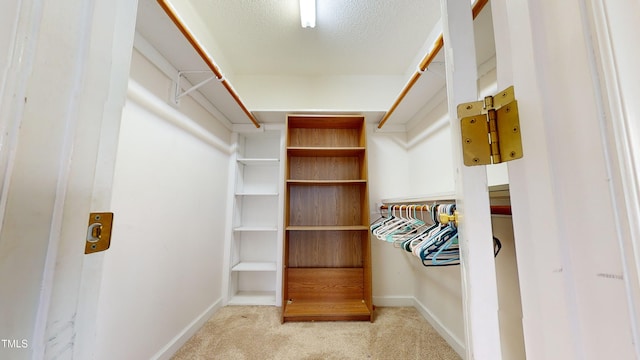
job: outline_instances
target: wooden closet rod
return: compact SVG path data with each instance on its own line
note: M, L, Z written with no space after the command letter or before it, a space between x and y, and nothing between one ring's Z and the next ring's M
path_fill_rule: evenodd
M426 70L433 60L436 57L443 46L443 34L441 33L434 43L430 51L425 56L419 65L419 67L402 90L400 94L391 107L385 114L376 128L381 129L391 115L407 94L415 84L419 78ZM475 19L489 0L476 0L472 8L472 17Z
M511 206L505 205L490 205L491 215L512 215ZM429 211L429 206L427 205L400 204L390 205L391 206L398 206L396 207L402 206L406 207L407 206L416 206L416 210L423 211ZM386 205L380 206L380 210L388 210L390 206Z
M185 37L208 66L214 74L217 79L224 86L235 101L249 118L256 128L260 128L260 125L255 117L246 107L229 82L225 79L220 70L215 64L212 58L208 56L208 55L201 45L195 38L191 32L184 23L178 16L172 6L165 0L157 0L159 4Z

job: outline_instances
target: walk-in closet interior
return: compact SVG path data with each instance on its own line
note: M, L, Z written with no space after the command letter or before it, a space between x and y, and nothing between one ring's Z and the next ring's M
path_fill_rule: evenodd
M404 58L399 76L361 75L314 77L313 84L295 84L293 76L251 76L250 70L239 70L252 62L237 64L233 46L242 46L244 35L220 37L220 32L235 32L224 18L245 14L247 21L267 21L266 9L245 3L192 1L145 1L140 1L130 83L142 94L191 125L169 136L196 131L200 143L215 140L216 150L176 148L175 157L187 156L184 165L213 171L196 177L201 183L210 183L206 191L185 181L185 188L204 209L212 208L215 215L183 209L182 217L192 216L206 236L182 237L183 247L202 247L196 258L184 257L186 267L198 268L198 280L189 277L171 297L186 299L193 305L181 311L198 310L202 322L222 306L257 305L280 307L283 326L292 321L376 321L376 307L403 306L415 307L460 356L465 356L465 333L462 286L457 229L452 221L445 226L437 211L453 214L456 203L452 141L447 108L445 55L436 48L442 34L439 2L420 3L420 23L403 26L403 32L414 31L410 45L399 46L394 56ZM501 334L507 358L523 358L522 329L518 312L519 294L510 215L492 215L494 234L501 248L495 259L501 299ZM490 5L480 4L476 6L478 89L483 95L497 92ZM324 12L337 11L342 5L317 2L317 28L301 28L298 23L285 25L313 43L315 36L334 36L347 43L346 35L328 27ZM493 204L509 205L508 180L504 166L497 165L488 172ZM400 235L438 241L423 260L400 245ZM325 47L326 60L309 58L315 48L308 47L286 55L309 66L324 61L341 61L330 44ZM200 305L207 298L190 297L191 287L208 279L199 293L219 294L209 309ZM274 51L251 41L246 46L254 51L265 51L251 55L270 63ZM398 99L411 77L419 77L404 99ZM216 151L218 159L204 160L199 151ZM448 231L435 236L424 231L433 225ZM140 105L133 95L125 108L139 109ZM184 268L169 277L177 280L189 272ZM365 9L363 3L346 8L354 13ZM120 146L123 156L131 157L135 150ZM403 17L415 10L414 5L401 8ZM271 72L283 71L283 65L270 64ZM390 5L379 5L380 9L368 9L370 16ZM125 116L122 132L128 131L129 117ZM174 177L186 172L167 171ZM271 2L271 10L284 5ZM379 54L389 62L392 54ZM396 99L399 105L388 112ZM384 41L394 41L390 33Z
M59 5L39 0L16 1L17 19L0 13L0 27L15 34L13 42L0 40L0 49L27 49L2 74L2 84L17 84L15 94L0 89L1 113L25 114L22 123L0 125L10 150L0 161L7 174L0 203L0 310L0 339L28 339L29 349L0 347L0 359L169 359L180 351L182 358L248 358L237 348L221 357L208 347L225 340L249 346L267 330L253 330L231 341L221 335L202 338L201 332L252 324L260 308L274 327L302 333L328 325L360 329L341 340L356 343L361 333L373 350L390 314L418 314L401 329L424 323L456 358L488 360L553 359L630 359L640 357L638 249L637 124L631 121L638 91L637 46L630 46L626 33L637 34L640 9L631 2L502 0L337 1L333 0L62 0ZM83 210L113 212L111 243L106 251L87 255L81 252L104 234L94 228L87 229ZM322 349L295 355L295 344L279 350L278 358L341 358L324 335L313 340ZM28 172L36 167L49 192L34 191ZM228 310L235 312L237 321L207 322ZM300 20L303 3L311 3L315 20ZM270 334L269 346L295 337ZM46 234L41 242L27 242L36 231ZM51 46L64 31L65 44ZM380 356L361 349L370 359Z

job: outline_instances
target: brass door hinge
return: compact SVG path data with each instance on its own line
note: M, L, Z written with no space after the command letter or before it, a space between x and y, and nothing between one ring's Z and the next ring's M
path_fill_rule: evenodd
M515 98L513 85L494 96L488 96L483 99L485 100L459 104L457 108L458 116L461 122L461 130L464 164L468 166L495 164L522 158L523 154L517 103Z

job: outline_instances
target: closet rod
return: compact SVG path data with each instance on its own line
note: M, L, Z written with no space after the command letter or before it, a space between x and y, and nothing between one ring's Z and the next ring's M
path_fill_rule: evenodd
M418 69L413 75L405 86L396 100L389 110L385 114L377 126L378 130L382 128L388 119L407 94L415 84L419 78L427 69L435 57L436 57L443 46L443 34L441 33L436 40L433 45L430 52L427 53L419 65ZM475 19L489 0L476 0L472 8L472 17Z
M512 215L511 206L505 205L491 205L490 207L492 215ZM398 206L396 207L402 206L406 207L407 206L416 206L416 210L429 211L429 205L401 204L395 204L390 206ZM387 210L389 209L389 205L381 205L379 210Z
M210 56L206 52L200 43L196 39L189 29L179 17L172 6L168 2L167 0L157 0L158 2L165 12L174 23L215 75L218 81L226 88L228 92L246 115L248 116L250 120L257 129L261 126L255 117L246 107L231 85L225 78Z

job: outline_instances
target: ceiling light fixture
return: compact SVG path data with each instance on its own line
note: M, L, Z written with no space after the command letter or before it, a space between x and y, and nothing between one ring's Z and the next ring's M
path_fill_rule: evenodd
M300 14L301 24L303 28L308 28L306 27L314 28L316 23L316 11L315 0L300 0Z

